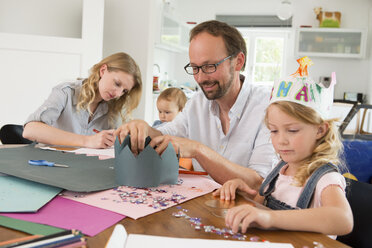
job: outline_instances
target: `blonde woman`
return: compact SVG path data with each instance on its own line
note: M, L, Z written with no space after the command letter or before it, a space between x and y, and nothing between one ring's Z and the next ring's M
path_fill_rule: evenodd
M46 101L32 114L28 118L25 124L23 135L26 139L48 144L74 146L93 148L106 148L112 146L115 140L114 131L120 124L128 119L131 113L138 105L141 97L142 83L140 69L132 57L125 53L116 53L105 58L101 61L93 66L87 79L64 83L60 84L53 88L52 92Z

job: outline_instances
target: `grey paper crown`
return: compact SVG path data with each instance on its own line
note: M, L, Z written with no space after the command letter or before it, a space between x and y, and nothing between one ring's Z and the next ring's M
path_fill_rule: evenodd
M161 156L149 145L151 138L147 136L144 149L136 158L130 148L130 136L128 135L120 145L118 137L115 142L115 179L117 184L122 185L142 188L147 187L155 187L161 184L176 184L178 179L178 170L179 166L177 157L173 147L170 143Z

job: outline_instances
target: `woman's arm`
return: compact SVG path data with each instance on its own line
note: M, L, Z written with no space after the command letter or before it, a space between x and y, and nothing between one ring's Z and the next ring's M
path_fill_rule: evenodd
M299 210L263 210L255 208L249 205L244 205L231 209L226 216L226 224L234 229L232 231L238 231L239 225L241 223L242 232L245 232L248 226L254 223L264 228L277 228L287 230L308 231L317 232L329 235L344 235L352 231L353 225L353 217L352 212L344 193L338 186L331 185L324 189L321 196L322 200L322 207Z
M32 121L25 125L23 133L23 137L28 139L34 141L47 144L56 145L72 146L94 148L104 148L111 147L115 141L114 130L104 130L94 135L89 136L81 135L59 129L48 125L42 122Z

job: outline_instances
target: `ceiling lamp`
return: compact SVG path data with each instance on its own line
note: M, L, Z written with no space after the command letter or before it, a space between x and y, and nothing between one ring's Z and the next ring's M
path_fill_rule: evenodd
M293 14L293 8L292 4L290 0L281 0L281 2L277 9L277 17L281 20L287 20L291 18Z

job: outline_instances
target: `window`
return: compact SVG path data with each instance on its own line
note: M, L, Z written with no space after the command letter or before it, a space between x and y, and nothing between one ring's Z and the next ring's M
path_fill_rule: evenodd
M287 52L286 48L288 41L289 31L281 29L282 30L274 29L266 29L238 28L246 41L247 47L247 58L245 71L241 73L245 75L249 82L257 84L272 85L275 80L281 77L285 69L285 64Z

